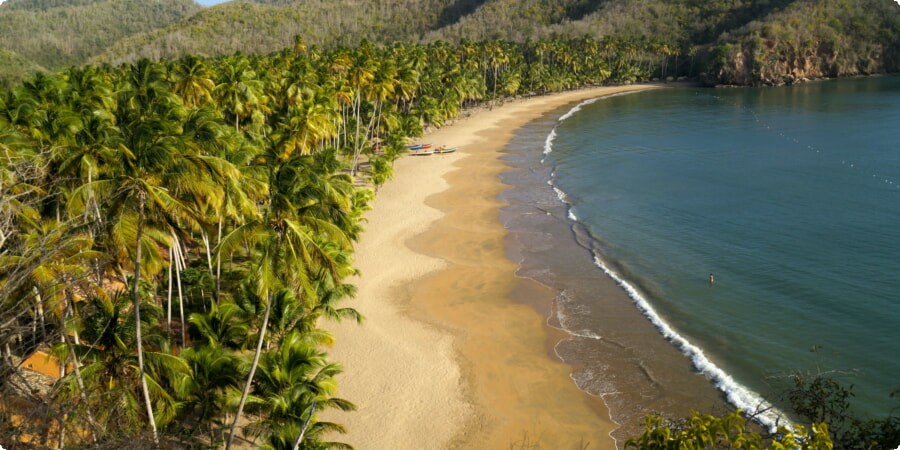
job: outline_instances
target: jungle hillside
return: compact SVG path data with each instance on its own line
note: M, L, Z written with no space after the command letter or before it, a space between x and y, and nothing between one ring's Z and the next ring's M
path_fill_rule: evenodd
M0 80L19 80L35 70L53 71L89 62L117 64L142 59L174 59L184 55L223 56L236 53L265 54L289 46L294 36L300 35L311 45L324 47L353 46L364 40L374 43L411 42L505 40L520 42L554 37L623 39L650 49L642 55L665 58L669 69L662 75L697 79L711 85L778 85L819 78L887 73L900 71L900 15L894 2L887 0L636 0L420 0L376 1L346 0L237 0L206 9L188 0L158 0L151 2L124 0L8 0L0 5Z
M0 441L21 448L227 448L243 445L275 449L345 448L342 423L323 420L322 412L349 413L357 407L339 395L341 364L328 356L333 322L365 320L353 306L354 247L365 226L363 215L380 186L393 176L393 161L407 153L409 140L456 119L467 108L493 105L506 99L591 86L692 78L710 84L785 84L816 78L900 71L900 6L889 0L608 0L458 0L336 1L318 0L235 1L206 9L186 0L8 0L0 4L0 61L5 82L0 83ZM896 417L881 423L848 426L867 443L898 435ZM831 445L819 415L809 415L810 442ZM647 443L678 428L659 421L648 423ZM703 430L717 430L732 421L700 417Z

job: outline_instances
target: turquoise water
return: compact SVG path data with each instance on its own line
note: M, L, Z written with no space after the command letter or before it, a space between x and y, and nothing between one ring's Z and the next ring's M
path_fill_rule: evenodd
M854 386L856 409L877 416L899 406L888 396L900 383L900 77L810 83L794 87L723 90L680 88L618 96L579 106L556 121L546 141L542 167L550 167L552 182L567 205L569 218L586 230L598 252L598 263L619 277L654 322L735 402L754 401L753 393L779 404L778 390L785 386L784 375L793 371L830 371Z

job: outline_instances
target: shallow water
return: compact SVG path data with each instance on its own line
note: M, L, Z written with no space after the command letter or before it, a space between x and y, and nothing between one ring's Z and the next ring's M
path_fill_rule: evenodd
M750 410L769 400L776 406L768 420L774 422L789 371L832 371L855 387L854 407L869 415L883 415L897 405L888 398L900 369L900 198L900 77L822 82L783 88L722 90L679 88L617 96L557 112L521 131L508 148L507 162L515 168L503 177L513 188L502 195L511 205L504 212L504 220L521 247L522 274L558 289L557 321L575 337L557 346L557 354L580 369L572 376L584 390L604 396L619 421L632 421L649 410L678 411L684 401L713 405L716 400L689 376L675 376L679 363L665 359L635 321L670 339L667 346L683 354L687 372L703 373L737 405ZM604 289L628 290L632 313L639 308L652 323L629 315ZM605 271L620 281L616 287Z

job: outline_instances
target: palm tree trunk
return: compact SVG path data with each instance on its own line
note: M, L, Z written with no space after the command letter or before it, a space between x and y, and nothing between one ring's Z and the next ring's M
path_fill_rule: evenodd
M360 145L359 143L360 125L361 95L361 91L357 96L355 108L355 139L353 144L354 154L351 165L351 176L355 176L356 172L356 154Z
M357 171L362 151L365 146L361 143L358 142L354 144L355 146L354 155L351 164L351 174L355 175ZM373 109L373 115L370 119L369 123L366 128L364 134L364 142L366 142L370 139L376 118L378 104L376 100L374 111ZM359 138L359 132L357 128L357 141Z
M38 322L40 326L42 340L46 338L46 328L44 311L43 304L43 298L40 293L37 287L33 287L32 290L35 296L35 310L39 320ZM36 334L36 329L33 333ZM34 325L33 328L34 331Z
M215 299L218 303L220 297L221 287L221 253L219 250L216 260L216 270L215 275L216 279L215 294ZM220 217L218 221L217 240L217 247L221 244L223 227L223 219Z
M201 237L204 244L207 256L208 268L211 275L213 272L213 262L211 250L209 237L205 231L201 231Z
M85 385L80 370L80 363L77 358L71 345L68 344L66 335L64 332L62 337L64 345L69 349L69 357L71 358L77 385L79 390L79 396L86 406L88 401L85 392ZM85 411L87 415L88 422L91 427L91 434L92 440L95 444L97 441L97 432L98 428L90 407L85 407Z
M248 397L261 354L270 314L272 301L273 301L271 293L269 292L263 322L259 332L259 337L256 349L247 381L244 388L234 420L231 425L226 445L225 450L230 450L232 445L238 421L240 420L247 397Z
M172 303L172 297L173 287L172 278L173 274L174 254L173 248L170 245L169 252L168 283L167 296L167 316L165 329L166 331L167 338L171 338Z
M176 284L178 292L179 306L179 311L181 326L181 342L183 347L186 341L186 327L184 317L184 307L182 285L182 281L180 277L181 272L185 270L186 266L183 253L180 243L175 236L175 242L174 253L176 266L175 270Z
M310 406L307 419L305 420L300 432L298 436L293 445L293 450L298 450L299 446L303 439L311 421L316 403L316 400L313 400Z
M133 285L133 308L135 320L135 335L137 350L140 381L149 423L151 427L154 443L158 446L159 443L157 430L148 387L146 382L143 357L141 324L140 311L140 299L139 282L141 278L140 270L141 266L142 245L141 241L143 232L146 194L142 192L139 195L139 211L137 227Z

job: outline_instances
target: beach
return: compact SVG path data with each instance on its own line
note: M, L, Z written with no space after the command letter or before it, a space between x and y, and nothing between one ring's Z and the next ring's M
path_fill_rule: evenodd
M343 364L345 372L340 376L338 396L357 404L357 412L328 414L325 418L347 426L348 434L331 438L360 449L485 448L616 448L610 433L617 428L602 400L580 391L570 377L573 368L556 358L553 347L566 335L546 324L555 293L540 284L516 277L517 263L509 259L504 240L507 234L499 219L500 194L506 187L498 176L507 168L499 158L515 130L551 111L587 99L628 91L656 88L642 85L594 88L511 101L493 108L474 111L420 140L435 145L460 146L456 153L418 157L403 157L396 162L394 179L381 188L366 218L365 227L354 258L361 275L352 281L359 287L356 299L347 303L367 317L364 323L323 324L335 335L335 344L329 351L331 360ZM511 301L512 296L531 301Z

